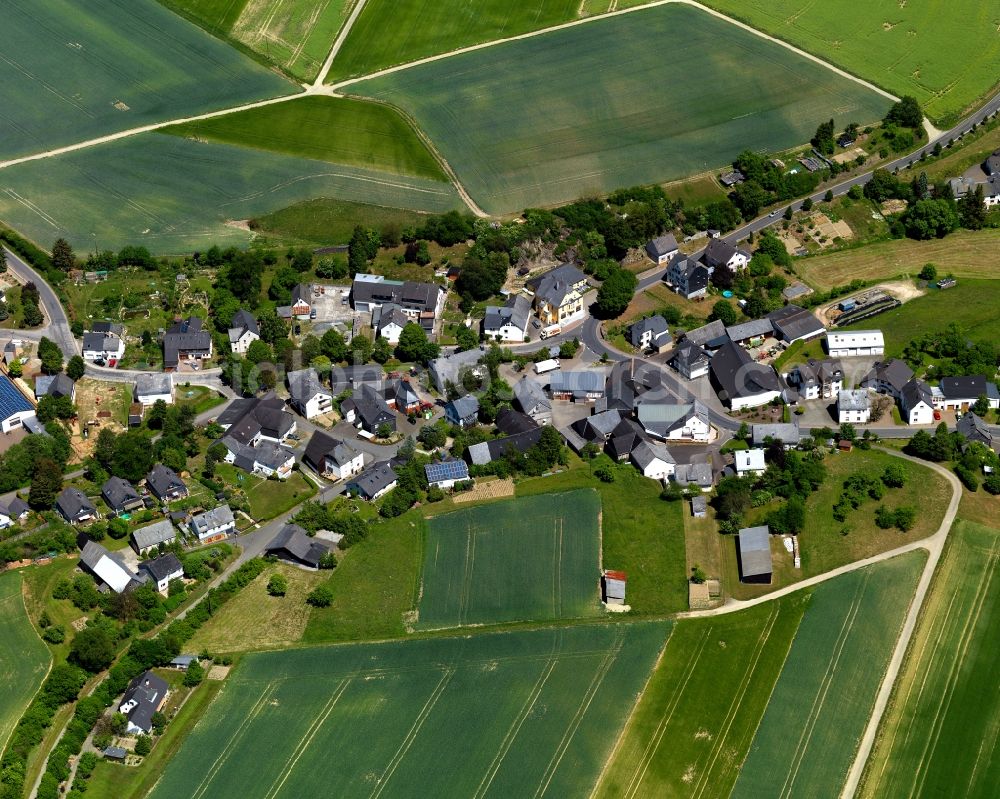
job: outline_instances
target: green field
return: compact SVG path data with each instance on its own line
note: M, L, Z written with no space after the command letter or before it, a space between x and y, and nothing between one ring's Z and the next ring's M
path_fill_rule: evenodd
M838 796L871 712L875 698L927 555L919 550L854 572L816 587L733 790L732 798L753 797Z
M0 752L2 752L10 735L46 674L51 660L50 654L29 620L22 595L22 578L20 572L9 572L0 576L0 683Z
M288 73L303 79L312 79L318 74L355 0L325 0L316 3L305 0L160 0L164 4L197 23L210 32L247 48L260 57L275 64Z
M517 621L577 618L599 614L600 525L601 502L597 492L584 490L493 503L436 517L428 521L418 625L423 629Z
M314 200L308 200L251 220L251 227L261 235L280 241L305 242L315 245L327 245L348 244L356 225L364 225L380 230L390 225L400 228L421 226L427 221L427 215L418 212L339 200L322 198Z
M29 0L11 0L4 4L0 35L0 83L4 88L4 109L0 121L0 159L32 153L155 122L178 118L294 91L291 84L163 8L153 0L90 0L85 5L68 0L40 3Z
M549 205L627 185L672 180L727 164L741 149L780 151L809 140L818 122L833 116L837 124L877 120L889 105L886 98L758 36L694 8L670 5L646 9L430 63L352 85L351 91L397 104L417 120L474 198L489 213L509 213L534 205Z
M705 4L804 49L899 96L915 95L932 117L947 122L992 90L998 79L996 66L1000 58L997 5L979 0L885 0L860 3L850 0L817 3L810 0L704 0Z
M994 797L1000 780L1000 761L996 750L1000 724L1000 697L996 690L996 642L1000 633L1000 593L996 580L1000 565L1000 531L961 521L952 530L946 554L937 571L889 707L887 711L858 796L882 798L920 796Z
M239 113L169 128L162 132L197 140L238 145L303 158L443 181L448 179L432 154L399 112L389 106L350 99L310 96L291 102L262 107Z
M971 341L991 341L995 339L997 323L1000 316L1000 280L959 279L957 286L944 290L930 289L927 294L877 316L849 326L844 329L868 329L875 327L883 331L886 341L886 355L898 356L910 341L927 333L946 329L952 323L956 324Z
M578 0L422 0L368 0L332 66L328 81L367 74L388 67L479 43L508 37L558 24L573 19L579 6Z
M196 142L178 137L152 133L49 159L0 170L0 219L46 247L59 235L66 237L78 251L117 249L126 244L143 244L156 254L172 254L201 249L214 244L246 244L251 236L247 230L225 224L230 220L244 220L317 197L329 197L440 213L462 205L450 183L352 166L339 165L223 144Z
M660 662L642 696L621 743L594 796L601 797L683 797L693 799L728 796L809 601L810 591L803 591L747 610L706 619L677 621Z
M665 622L626 625L605 625L376 644L347 645L251 655L244 659L149 795L154 798L243 799L328 795L341 797L512 796L580 796L588 793L658 655L669 627Z

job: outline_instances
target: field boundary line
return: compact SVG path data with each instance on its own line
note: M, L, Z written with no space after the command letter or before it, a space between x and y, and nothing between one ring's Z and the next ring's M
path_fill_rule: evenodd
M557 619L562 619L561 571L562 563L563 529L563 521L562 517L558 517L554 520L553 539L554 550L553 557L553 616Z
M536 789L535 799L540 799L547 791L573 738L592 702L621 651L624 644L624 630L620 627L615 634L615 641L607 650L594 675L581 703L566 729L543 775L543 780Z
M247 714L216 759L206 772L195 791L191 794L191 799L199 799L205 791L233 750L237 742L243 735L252 722L255 721L274 692L277 684L270 681L260 697Z
M673 694L666 713L662 716L643 752L623 795L628 799L635 794L642 782L650 764L665 734L668 725L683 695L687 685L695 671L712 632L712 627L710 624L701 637L700 643L689 659L684 671L683 679Z
M787 774L779 797L791 796L794 784L804 759L830 689L833 683L842 654L848 643L868 588L871 572L866 570L857 589L851 605L842 625L835 647L835 655L825 674L806 720L806 724L797 743L793 760L794 768Z
M325 82L334 61L366 4L367 0L356 0L354 7L338 33L324 62L317 76L312 85L320 88Z
M416 739L424 723L450 682L457 669L453 667L446 670L422 708L413 724L388 765L386 770L379 779L375 789L370 795L370 799L377 799L381 794Z
M516 738L521 728L540 697L546 683L558 664L559 659L555 651L556 643L554 638L552 655L546 667L540 674L521 709L508 729L497 753L483 777L473 797L475 799L485 796Z
M956 657L952 659L945 691L941 697L931 727L931 733L924 746L923 751L914 771L914 781L911 796L920 791L926 778L929 755L932 756L939 740L942 726L955 691L955 686L960 674L962 664L974 635L991 584L996 571L997 555L995 549L987 562L984 574L986 576L985 589L978 592L974 612L966 617L960 641L960 647Z
M738 692L734 697L724 718L722 726L709 753L709 759L698 780L695 785L695 790L692 795L693 799L699 799L704 789L708 784L708 778L717 761L730 729L738 714L742 701L748 690L759 661L781 613L780 605L776 602L768 620L766 629L762 630L753 658L739 685Z
M322 711L307 729L305 737L296 746L286 763L285 767L279 775L280 779L275 780L264 799L273 799L281 789L291 774L297 762L309 747L319 730L326 721L341 697L347 689L351 681L351 677L341 681Z
M549 27L512 36L479 43L382 69L362 76L346 79L330 85L331 90L336 91L363 81L381 77L427 64L508 43L533 38L576 26L590 24L620 16L667 5L684 5L695 8L786 49L819 65L888 99L897 102L899 98L870 82L848 72L790 43L773 36L693 0L655 0L646 4L575 19Z

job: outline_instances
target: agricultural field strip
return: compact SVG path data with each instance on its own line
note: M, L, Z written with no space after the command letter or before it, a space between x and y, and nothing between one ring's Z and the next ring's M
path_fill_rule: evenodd
M959 678L962 665L971 642L984 604L997 569L998 558L998 550L996 544L989 552L986 569L984 571L985 585L980 581L977 587L977 595L973 612L965 618L959 642L959 650L952 662L945 690L938 699L938 704L935 711L931 734L928 738L914 772L914 782L911 795L920 795L927 773L927 768L930 758L940 738L941 726L947 716L949 706L954 695L955 685ZM922 681L920 694L925 686Z
M779 795L780 799L792 796L792 790L819 719L825 705L829 691L834 679L841 656L851 634L871 577L869 569L858 583L848 612L845 616L834 647L834 654L832 662L824 675L817 693L810 708L806 722L796 744L792 761L794 766L787 774Z
M354 7L338 34L317 76L312 85L314 87L320 87L324 84L335 59L366 4L367 0L355 0Z
M774 37L693 0L653 0L653 2L570 21L538 30L477 44L376 71L367 75L347 79L330 85L330 89L335 92L361 81L381 77L433 62L511 42L532 38L556 31L605 20L659 6L680 4L691 6L793 52L889 99L897 100L898 98L877 86L789 43Z
M574 716L569 723L534 795L535 799L539 799L545 794L561 763L586 713L611 669L621 652L624 645L625 635L624 626L618 625L613 643L608 647L603 658L595 671L587 690Z
M779 39L775 38L692 0L655 0L647 4L580 19L536 31L483 43L418 60L325 86L316 83L304 87L302 91L197 115L153 123L45 151L0 162L1 169L32 161L53 157L176 125L216 118L256 108L294 100L305 96L323 94L335 97L344 95L338 90L362 81L380 77L466 53L510 42L534 37L562 29L595 22L663 5L680 4L692 6L785 48L890 99L898 99L877 87ZM364 5L364 0L359 0L358 7Z

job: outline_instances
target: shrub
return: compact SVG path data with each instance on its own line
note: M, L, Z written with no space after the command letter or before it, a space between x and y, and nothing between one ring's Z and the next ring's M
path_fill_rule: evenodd
M269 595L276 597L282 597L286 595L288 586L287 579L281 574L275 574L270 577L267 586L267 591Z
M321 608L329 607L332 603L333 599L332 591L327 586L317 586L307 597L307 603L314 607Z
M888 487L893 488L904 487L906 480L906 472L902 465L893 463L886 466L881 478L883 483Z
M975 472L962 464L957 464L954 468L955 474L967 489L972 492L977 491L979 486L979 479Z
M134 747L134 753L139 756L145 757L151 752L152 742L148 735L139 735L136 740Z
M983 487L989 494L996 495L1000 494L1000 473L993 473L985 478L983 482Z

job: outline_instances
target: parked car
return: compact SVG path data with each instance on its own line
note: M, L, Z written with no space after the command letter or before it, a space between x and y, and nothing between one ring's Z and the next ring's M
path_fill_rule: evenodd
M934 412L933 410L933 417L934 421L941 421L941 415L940 411L935 410Z

